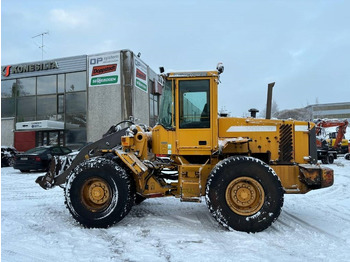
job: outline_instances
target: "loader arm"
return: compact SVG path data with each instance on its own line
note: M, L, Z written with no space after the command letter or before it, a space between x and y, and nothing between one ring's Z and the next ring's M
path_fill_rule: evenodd
M48 172L43 176L38 177L35 182L39 184L42 188L47 189L53 188L55 186L64 184L71 171L84 160L92 157L99 156L103 154L101 151L103 149L111 149L121 144L121 138L126 132L128 128L124 128L119 131L109 134L100 139L95 142L85 146L79 152L72 161L70 165L67 162L67 157L63 158L54 158L50 165Z

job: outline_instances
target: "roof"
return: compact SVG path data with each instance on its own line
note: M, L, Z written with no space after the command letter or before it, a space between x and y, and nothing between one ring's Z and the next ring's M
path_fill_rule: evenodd
M187 77L200 77L213 76L217 76L219 75L218 71L184 71L182 72L172 72L167 74L168 77L170 78Z

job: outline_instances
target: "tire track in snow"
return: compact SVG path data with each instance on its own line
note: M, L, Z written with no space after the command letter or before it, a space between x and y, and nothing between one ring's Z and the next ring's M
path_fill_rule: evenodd
M345 242L347 241L343 239L324 230L309 223L304 220L301 219L293 215L286 211L284 211L284 214L290 218L292 220L298 224L305 227L311 229L328 236L336 240L341 240Z
M210 213L209 212L197 214L196 215L201 224L207 229L206 232L207 236L215 243L219 245L220 245L221 248L227 252L231 252L233 248L228 248L227 243L223 240L222 235L223 234L219 232L214 230L214 229L219 227L219 224L212 218ZM223 227L222 230L226 230Z
M283 219L279 218L273 223L272 222L271 228L275 229L276 231L280 232L281 230L276 227L276 224L280 223L281 224L285 227L290 228L288 229L293 229L293 227L292 226L288 224L281 220ZM283 212L285 212L284 210Z
M335 211L331 214L338 217L348 222L350 222L350 212L347 212L347 210L345 210L345 207L341 214L339 214L339 209L334 208L330 206L329 205L328 209Z

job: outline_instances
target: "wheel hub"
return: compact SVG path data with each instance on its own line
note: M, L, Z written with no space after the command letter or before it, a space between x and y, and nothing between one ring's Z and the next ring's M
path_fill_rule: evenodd
M83 204L90 210L94 212L99 211L103 209L109 204L111 197L110 188L107 183L107 182L100 178L89 178L84 184L82 188L81 195Z
M227 203L231 210L240 215L249 216L255 214L263 206L265 194L263 188L260 183L258 183L255 179L248 177L240 177L235 179L230 183L226 189L226 193L225 195Z
M109 196L109 192L106 184L101 182L94 182L89 188L89 196L92 202L93 202L96 204L102 204L106 202L108 200Z

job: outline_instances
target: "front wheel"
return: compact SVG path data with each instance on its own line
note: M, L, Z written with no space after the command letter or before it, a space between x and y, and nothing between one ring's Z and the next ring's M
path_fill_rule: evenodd
M12 157L8 159L7 162L9 167L13 167L15 163L15 159Z
M130 192L131 184L130 178L123 169L111 160L103 158L93 158L83 162L75 168L67 179L65 190L66 205L73 217L82 225L89 228L106 228L118 222L126 216L131 209L134 201L133 194Z
M228 158L218 163L212 171L207 183L206 190L206 200L208 208L216 220L222 225L227 228L250 233L258 232L267 228L277 219L280 214L284 199L284 191L280 181L273 169L260 160L250 157L237 156Z

